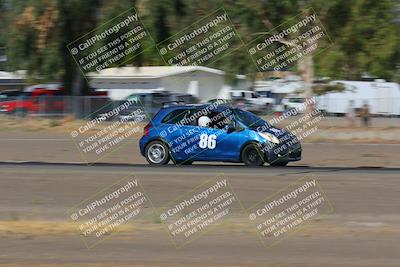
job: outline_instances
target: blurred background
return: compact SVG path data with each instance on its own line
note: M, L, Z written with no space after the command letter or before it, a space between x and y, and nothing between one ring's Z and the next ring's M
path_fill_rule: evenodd
M359 115L364 104L368 103L371 116L396 117L400 115L400 91L398 83L400 79L400 3L395 0L374 1L370 0L299 1L295 0L273 1L212 1L171 0L151 1L106 1L94 0L86 1L70 0L66 1L46 0L33 1L0 0L0 109L2 114L23 117L27 116L56 118L70 116L80 119L86 118L100 107L108 103L138 97L151 115L165 102L176 101L188 103L207 102L222 98L230 100L244 108L263 115L279 114L296 107L308 97L316 96L318 107L331 116L345 116L350 108L354 109L355 117ZM165 64L155 45L180 32L186 26L195 22L223 6L243 42L247 44L310 7L315 11L331 40L330 46L308 56L290 68L259 72L251 60L245 48L236 50L207 68L188 68ZM85 78L67 48L69 43L132 7L136 10L155 43L143 42L140 48L144 52L120 65L115 65L106 73L88 74Z

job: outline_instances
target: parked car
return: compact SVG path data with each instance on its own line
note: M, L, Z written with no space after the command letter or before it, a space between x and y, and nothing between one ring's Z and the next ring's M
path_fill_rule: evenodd
M121 119L126 121L131 120L137 120L136 115L131 114L138 114L134 112L139 109L143 109L143 113L145 113L151 116L155 114L161 108L168 104L175 104L179 103L184 104L193 104L198 103L198 99L190 94L181 94L166 92L153 92L149 93L133 94L127 97L126 100L132 100L136 102L136 104L132 105L127 109L121 111L120 116Z
M2 102L12 100L17 98L23 92L16 90L6 90L8 91L4 91L0 92L0 102Z
M267 107L272 109L272 107L275 103L276 102L274 98L272 96L272 92L270 91L256 91L256 92L261 103L265 104Z
M64 111L64 104L63 100L56 97L61 94L61 91L44 89L38 89L31 92L22 92L17 96L12 98L1 100L0 98L0 112L8 114L14 114L24 116L30 113L37 113L41 112L48 113L58 113Z
M236 99L245 99L249 102L253 103L255 105L259 105L263 107L261 108L265 108L265 106L270 106L274 103L274 99L264 94L261 96L258 92L245 90L230 90L230 95L233 100Z
M303 97L296 95L290 95L282 99L282 103L284 111L289 111L293 109L295 109L299 112L297 113L303 113L304 111L302 107L306 99Z
M197 104L199 101L200 100L196 97L190 94L177 94L173 93L175 94L171 94L171 101L186 104Z

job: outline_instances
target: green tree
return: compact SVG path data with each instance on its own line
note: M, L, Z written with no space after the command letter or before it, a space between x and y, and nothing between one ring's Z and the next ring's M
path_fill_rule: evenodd
M366 0L355 0L351 1L337 1L328 12L326 23L327 27L332 35L334 45L323 53L318 56L318 71L320 74L336 78L353 79L358 79L364 74L372 75L390 80L396 79L396 73L400 58L400 30L399 23L395 21L396 17L395 8L396 4L396 0L384 0L380 1Z
M334 0L330 1L310 0L211 0L204 1L194 0L107 0L0 0L0 23L7 27L0 27L0 47L5 46L8 59L7 66L8 70L27 69L30 77L44 81L62 80L70 93L76 95L84 94L88 87L78 67L67 49L69 43L113 17L134 6L154 40L144 42L144 52L125 63L138 66L145 65L165 65L155 45L180 31L220 7L224 7L243 41L248 43L264 32L272 32L274 28L308 7L313 7L325 28L333 41L333 45L317 54L313 55L311 67L317 76L329 76L335 78L356 79L366 73L390 80L399 79L400 43L399 15L396 11L396 0ZM232 79L236 73L253 75L256 71L245 47L238 42L236 51L216 62L213 66L226 71Z

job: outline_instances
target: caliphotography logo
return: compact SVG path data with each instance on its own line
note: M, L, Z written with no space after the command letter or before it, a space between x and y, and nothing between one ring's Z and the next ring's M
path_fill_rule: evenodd
M143 216L146 209L151 203L139 182L135 176L131 176L116 183L83 201L79 204L71 209L67 212L70 218L74 223L81 238L87 248L92 248L100 242L110 237L111 233L115 232L120 228L128 225L132 221Z
M152 42L152 39L140 19L136 9L132 7L107 22L70 43L67 46L69 50L85 78L108 68L119 66L132 59L145 51L147 49L142 45L146 42Z
M315 221L322 216L333 212L333 207L315 178L304 178L292 184L287 187L255 205L249 209L249 219L255 226L256 231L265 247L268 248L287 238L291 234L296 232L303 228L309 222Z
M177 248L181 248L200 237L213 229L220 227L222 223L236 214L242 212L242 205L233 190L226 177L219 176L198 186L192 190L178 198L173 202L166 204L165 208L159 209L160 218L166 229L172 241Z
M313 8L309 8L304 10L299 14L289 19L277 27L266 33L261 35L247 45L248 51L257 67L260 72L269 71L278 71L287 69L295 65L298 61L311 54L319 53L328 48L333 42L325 30Z
M242 41L237 33L233 24L224 8L220 8L210 14L200 19L196 22L167 39L157 44L161 56L168 65L181 66L206 66L211 64L221 58L243 46Z
M105 105L89 116L87 121L69 133L71 137L82 157L88 164L94 163L102 158L115 151L122 146L139 139L144 125L151 120L144 107L137 98L133 98L126 101L118 101L116 106L111 103Z

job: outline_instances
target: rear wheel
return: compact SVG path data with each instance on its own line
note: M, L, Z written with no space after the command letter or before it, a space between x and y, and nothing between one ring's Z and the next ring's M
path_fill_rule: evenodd
M245 165L252 166L261 166L264 164L264 160L263 160L261 151L258 149L256 144L249 144L243 149L241 154L242 160Z
M146 147L145 151L145 155L146 159L150 164L155 165L163 165L168 164L168 163L170 159L168 146L164 143L160 141L156 140L158 141L153 141L149 143Z

